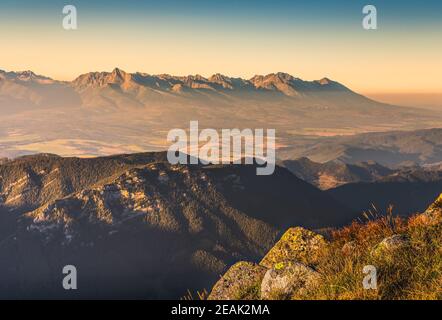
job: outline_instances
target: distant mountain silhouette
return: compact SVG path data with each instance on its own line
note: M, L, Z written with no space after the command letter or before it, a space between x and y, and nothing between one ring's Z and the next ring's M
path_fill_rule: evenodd
M384 212L389 205L394 205L394 213L404 215L409 215L414 213L423 211L431 200L439 195L442 189L442 172L436 168L428 169L416 168L402 169L398 170L394 173L381 178L372 183L361 182L348 184L326 191L337 200L356 211L361 212L373 210L373 204L380 212Z
M348 164L337 161L331 161L324 163L317 163L312 161L307 158L300 158L295 160L285 160L280 162L280 165L285 167L298 177L324 190L334 188L341 185L356 182L372 182L378 179L391 174L395 171L380 165L374 162L361 162L353 164Z
M303 157L307 157L315 162L325 163L330 161L337 160L344 163L353 164L369 161L373 161L383 166L392 167L423 165L430 166L432 165L439 166L442 159L442 128L432 128L434 129L407 131L393 131L387 132L369 133L347 136L326 137L317 139L300 139L300 141L295 141L293 145L279 150L278 154L280 158L289 160Z
M200 75L178 76L174 76L165 74L159 75L151 75L144 73L127 73L124 71L116 68L111 72L94 72L81 75L71 83L73 86L79 89L84 89L90 87L105 87L109 85L121 85L122 89L127 89L133 86L141 86L161 91L170 91L177 85L191 89L196 89L218 91L244 91L251 90L263 92L277 92L289 96L293 96L317 92L325 92L338 91L352 93L352 91L339 83L326 78L315 81L305 81L294 77L286 73L274 73L263 76L257 75L250 79L233 78L220 74L216 74L206 78Z

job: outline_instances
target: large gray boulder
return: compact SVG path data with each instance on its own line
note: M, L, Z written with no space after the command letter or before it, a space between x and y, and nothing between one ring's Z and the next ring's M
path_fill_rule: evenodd
M301 263L289 261L290 262L283 262L276 264L274 268L267 271L261 283L261 298L265 300L285 299L289 298L295 294L301 295L316 286L320 280L320 274L311 268Z
M259 299L260 287L261 282L267 270L267 269L254 263L246 262L238 262L230 268L220 280L214 286L207 300L252 300Z
M259 264L271 270L278 263L285 261L297 261L309 265L315 265L318 261L320 255L323 250L325 250L327 243L323 236L301 227L294 227L287 230L281 238L262 260Z

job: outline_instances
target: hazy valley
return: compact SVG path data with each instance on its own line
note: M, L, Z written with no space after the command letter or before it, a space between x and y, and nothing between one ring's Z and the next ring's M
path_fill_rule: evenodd
M312 156L314 160L328 160L339 152L332 150L334 154L327 157L315 154L304 148L315 143L318 137L396 130L411 130L442 127L442 112L393 106L376 102L358 94L341 84L326 78L315 81L305 81L284 73L256 76L250 79L232 78L218 74L208 78L197 76L180 77L168 75L151 75L143 73L127 73L116 68L113 72L94 72L82 75L71 82L64 82L37 75L32 72L10 72L0 71L0 156L9 157L42 152L55 153L64 156L96 156L147 151L161 151L167 148L166 135L171 128L189 128L189 120L198 120L202 128L274 128L277 132L277 148L289 148L279 153L285 158L296 158L302 156Z

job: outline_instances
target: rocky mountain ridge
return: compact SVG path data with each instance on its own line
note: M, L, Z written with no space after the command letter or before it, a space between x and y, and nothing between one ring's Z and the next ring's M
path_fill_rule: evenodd
M323 190L326 190L350 183L361 182L373 182L386 176L393 174L396 171L378 164L372 161L349 164L338 161L331 161L324 163L317 163L305 157L294 160L284 160L279 162L281 166L285 167L298 177L310 183Z
M105 87L109 85L119 85L123 88L128 88L132 85L138 85L162 91L179 92L179 88L217 90L237 90L276 91L288 96L295 96L304 93L316 91L341 91L350 92L352 91L339 83L326 78L312 81L305 81L299 78L296 78L289 74L281 72L264 75L256 75L250 79L234 78L220 74L215 74L207 78L200 75L176 76L166 74L152 75L145 73L138 72L134 73L128 73L116 67L112 72L92 72L81 75L71 82L54 80L48 77L37 75L33 71L13 72L8 72L0 70L0 80L5 80L16 81L17 83L28 82L51 84L57 83L62 84L69 84L76 89L80 91L91 87Z
M248 258L256 259L272 246L280 232L294 223L316 228L334 224L340 225L353 218L354 213L337 203L332 198L294 176L284 168L277 167L273 176L256 176L256 167L252 165L189 165L171 165L164 159L165 153L146 153L89 159L64 158L53 155L28 156L7 162L0 167L2 201L0 205L0 259L5 262L0 267L0 296L11 297L100 297L177 298L190 289L207 288L226 267L241 259ZM61 288L56 271L69 264L75 265L81 275L81 289L72 295Z

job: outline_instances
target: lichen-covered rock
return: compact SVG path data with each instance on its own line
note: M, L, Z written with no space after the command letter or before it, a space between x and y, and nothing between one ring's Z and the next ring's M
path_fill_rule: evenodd
M269 269L274 268L275 264L284 261L298 261L307 264L314 265L317 261L319 252L328 244L324 238L324 237L309 230L299 227L292 228L287 231L278 242L268 253L259 264Z
M375 246L372 252L372 255L377 256L381 255L385 253L390 253L392 252L406 247L409 246L409 240L405 235L401 235L397 234L392 236L391 236L382 240L379 244Z
M265 300L282 299L286 299L295 294L301 295L316 286L320 280L320 274L311 268L303 264L296 262L287 261L285 262L281 262L276 264L274 269L271 269L266 272L261 284L261 298Z
M246 300L259 299L260 287L261 282L267 270L267 269L254 263L246 262L238 262L229 269L226 273L214 286L208 298L210 300Z
M427 225L435 225L441 223L442 223L442 193L437 200L421 215L419 217L421 220L421 222Z

